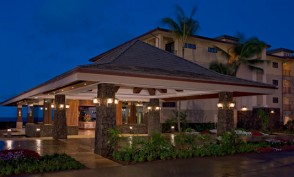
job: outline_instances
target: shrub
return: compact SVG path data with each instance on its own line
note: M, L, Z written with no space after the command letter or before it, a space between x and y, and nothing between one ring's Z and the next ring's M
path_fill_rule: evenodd
M48 155L41 157L36 152L29 150L21 150L8 150L0 151L1 157L7 156L11 158L4 158L0 159L0 176L6 176L22 174L41 173L46 172L63 170L78 169L85 168L85 166L79 162L69 156L65 154L60 154Z

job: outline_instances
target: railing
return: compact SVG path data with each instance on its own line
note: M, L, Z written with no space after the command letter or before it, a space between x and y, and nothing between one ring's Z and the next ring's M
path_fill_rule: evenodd
M291 104L283 104L283 110L286 111L290 111L291 109Z
M283 93L290 94L291 92L291 87L283 87Z
M291 70L283 70L283 76L290 76L291 72Z

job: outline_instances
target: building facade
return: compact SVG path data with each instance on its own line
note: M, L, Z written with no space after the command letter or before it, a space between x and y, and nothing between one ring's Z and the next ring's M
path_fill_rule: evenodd
M267 50L266 47L258 57L266 62L258 65L264 69L264 73L259 73L250 69L246 66L241 66L237 73L237 77L264 83L272 84L278 87L274 94L270 95L254 96L243 97L235 98L237 110L252 110L253 108L260 107L276 108L280 109L281 115L280 120L284 123L294 119L293 110L294 112L294 107L292 103L294 99L292 92L294 76L293 71L294 67L293 62L294 58L292 55L294 51L282 48L271 50ZM198 64L208 69L210 63L214 61L222 62L226 61L225 56L216 48L220 48L226 51L227 50L235 45L238 39L234 37L224 35L216 38L210 38L199 36L193 36L189 37L184 45L184 50L182 50L182 44L172 31L159 28L151 31L138 37L140 40L181 57ZM194 122L216 122L217 110L215 106L217 102L216 98L214 101L210 100L205 100L185 101L181 102L181 109L187 110L189 113L189 121ZM160 122L163 122L171 116L167 113Z

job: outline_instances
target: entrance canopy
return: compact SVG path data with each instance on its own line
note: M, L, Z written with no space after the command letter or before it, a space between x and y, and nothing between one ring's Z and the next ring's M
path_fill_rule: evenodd
M148 101L153 98L158 98L166 101L207 98L217 98L219 92L233 92L233 96L246 96L255 95L272 94L277 87L267 84L246 80L230 76L220 74L200 66L194 63L170 53L157 48L138 40L133 40L109 51L99 56L95 57L96 62L86 65L82 65L52 79L28 91L2 102L3 106L13 106L19 104L28 104L37 103L42 104L42 99L54 99L54 95L59 94L64 94L69 99L90 100L97 96L97 84L102 83L109 83L116 85L116 98L120 100L137 101Z

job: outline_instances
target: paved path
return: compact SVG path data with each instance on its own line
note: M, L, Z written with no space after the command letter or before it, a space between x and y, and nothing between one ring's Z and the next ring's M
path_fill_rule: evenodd
M277 152L279 153L256 154L247 154L223 157L212 157L202 158L184 159L161 161L150 162L132 165L112 167L96 169L91 169L74 171L70 171L54 173L50 173L31 175L31 177L47 177L51 176L58 177L100 177L193 177L197 176L202 177L278 177L287 177L294 176L294 152Z

